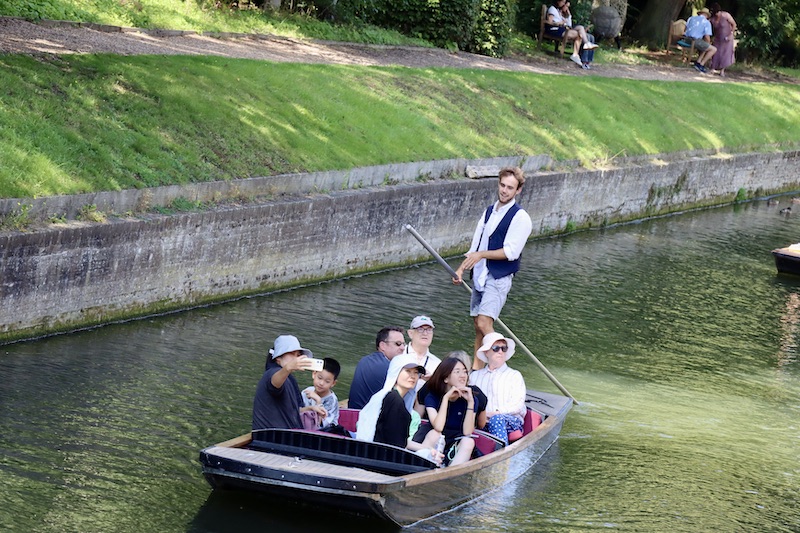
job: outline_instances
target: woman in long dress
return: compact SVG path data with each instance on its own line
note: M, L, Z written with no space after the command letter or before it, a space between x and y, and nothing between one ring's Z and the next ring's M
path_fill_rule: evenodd
M734 33L737 27L736 23L730 13L723 11L718 3L713 3L710 7L711 18L710 19L713 31L713 44L718 50L711 59L710 66L712 70L719 71L720 76L724 76L724 70L735 62L734 51Z

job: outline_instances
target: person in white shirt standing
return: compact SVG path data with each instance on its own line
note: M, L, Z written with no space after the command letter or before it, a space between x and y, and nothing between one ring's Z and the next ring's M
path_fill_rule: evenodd
M486 335L494 331L494 321L498 318L511 287L514 274L519 270L521 253L532 231L532 222L527 212L517 205L515 200L526 181L522 171L518 166L500 169L498 184L498 200L483 213L477 225L469 252L465 253L465 258L456 271L452 283L457 284L462 283L462 277L465 270L472 270L473 289L470 306L470 314L473 318L476 333L475 350L479 349ZM477 370L483 367L482 359L477 356L473 362L473 368Z
M487 396L486 417L487 421L485 430L508 444L509 434L522 431L526 409L525 405L526 393L524 379L519 371L509 368L506 362L513 356L515 349L515 342L499 333L489 333L483 340L483 344L477 352L477 357L487 363L487 367L470 373L469 384L477 387Z

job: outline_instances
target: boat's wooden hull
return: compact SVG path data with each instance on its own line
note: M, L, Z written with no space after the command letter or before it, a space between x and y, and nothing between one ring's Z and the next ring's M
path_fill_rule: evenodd
M387 475L352 466L335 465L320 461L240 448L232 441L204 449L200 456L205 477L213 487L262 491L280 499L377 517L402 525L408 525L449 510L508 483L528 471L557 439L565 417L571 406L571 401L565 397L532 391L531 394L544 399L546 405L537 404L536 409L546 415L545 421L530 433L507 447L462 465L401 475Z
M388 492L383 495L383 512L387 518L401 525L407 525L454 508L509 483L529 471L556 440L563 422L550 419L551 424L536 435L532 434L512 444L503 450L475 460L459 467L441 469L429 474L425 473L414 474L406 477L406 486L401 490Z
M379 479L372 483L352 483L353 478L363 477L366 471L357 472L341 467L326 470L329 464L308 460L297 461L293 458L281 455L256 452L258 461L273 462L274 468L260 469L239 461L234 457L229 460L221 459L222 453L213 447L200 453L204 476L214 489L226 489L256 491L270 496L272 500L307 504L315 508L321 507L368 516L383 516L381 495L398 478L388 479L382 484ZM348 485L345 480L352 481Z

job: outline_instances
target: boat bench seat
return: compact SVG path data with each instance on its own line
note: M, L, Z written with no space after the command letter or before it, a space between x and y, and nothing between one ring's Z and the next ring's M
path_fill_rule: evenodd
M476 429L473 435L477 450L484 455L491 453L500 449L504 446L503 442L487 432ZM539 412L528 409L523 424L523 430L509 434L509 441L513 442L532 431L542 423L543 417ZM356 424L360 411L355 409L341 408L339 416L339 424L351 432L356 432Z
M509 434L509 440L512 442L524 435L527 435L542 423L543 419L542 415L539 413L528 408L523 423L523 429L521 435L517 436L517 438L512 438L511 434Z
M481 453L478 455L486 455L499 450L505 446L501 440L487 432L476 428L473 432L472 437L475 442L475 448Z
M485 431L476 429L472 436L476 444L476 449L480 451L483 455L496 451L504 447L504 443L499 439L493 435ZM509 433L509 443L513 442L528 434L541 424L543 418L541 414L535 411L528 409L523 424L523 430Z
M339 412L339 416L338 423L340 425L352 433L356 433L356 425L360 412L358 409L340 408Z
M437 468L436 464L406 449L384 444L357 440L322 432L280 429L264 429L252 432L252 441L248 447L254 450L310 459L316 459L329 463L360 468L389 475L403 475Z
M489 433L481 430L475 430L473 436L476 442L476 447L484 456L505 446L502 441ZM541 424L543 418L541 414L535 411L528 409L523 424L524 429L508 433L509 443L512 443L528 434Z

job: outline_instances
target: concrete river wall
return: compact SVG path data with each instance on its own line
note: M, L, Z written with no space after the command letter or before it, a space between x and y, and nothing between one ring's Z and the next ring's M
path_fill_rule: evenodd
M583 170L569 164L555 170L548 156L471 161L455 160L256 179L227 183L31 200L29 210L40 218L71 215L87 204L107 213L121 213L101 223L73 222L46 225L43 229L0 233L0 342L17 340L258 293L373 270L428 260L428 254L403 227L410 223L444 255L465 251L481 211L496 198L496 177L468 179L467 175L491 175L501 165L520 164L529 178L519 201L533 217L534 237L611 224L687 209L800 190L800 152L794 151L745 154L694 153L615 160L613 169ZM194 202L217 202L214 208L164 215L140 208L168 204L178 198ZM0 201L0 213L10 213L20 200Z

